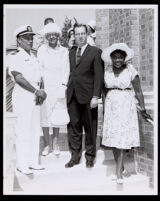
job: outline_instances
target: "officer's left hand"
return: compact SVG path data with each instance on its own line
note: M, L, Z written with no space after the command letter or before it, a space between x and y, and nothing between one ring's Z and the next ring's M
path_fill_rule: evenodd
M98 105L98 97L94 97L91 99L90 106L92 108L96 108Z

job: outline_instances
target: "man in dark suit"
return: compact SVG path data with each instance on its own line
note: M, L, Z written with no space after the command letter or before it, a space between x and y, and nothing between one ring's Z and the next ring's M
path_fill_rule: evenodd
M102 52L99 48L93 47L87 44L87 29L86 25L80 24L76 24L74 27L75 42L77 47L73 47L70 51L70 76L68 84L67 93L67 100L68 110L70 118L70 123L68 126L68 138L69 148L71 152L71 158L69 162L64 166L67 168L72 167L77 164L79 164L82 152L82 140L83 126L85 131L85 146L86 150L85 154L86 162L86 167L93 167L96 154L96 145L97 129L98 107L98 98L100 98L103 84L104 63L101 59L101 52Z

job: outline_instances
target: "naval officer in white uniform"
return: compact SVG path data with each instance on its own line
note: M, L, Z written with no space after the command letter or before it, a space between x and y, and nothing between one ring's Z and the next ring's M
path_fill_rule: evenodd
M17 40L17 52L7 56L7 61L9 72L15 83L12 96L13 108L13 112L17 113L16 136L16 142L17 164L17 170L24 174L33 174L32 170L40 170L44 169L39 163L39 151L40 129L40 105L45 99L47 95L44 90L40 90L39 85L40 80L41 76L40 66L36 58L31 51L33 43L33 37L35 34L32 29L31 25L24 25L16 29L14 36L15 36ZM38 102L34 100L40 100Z

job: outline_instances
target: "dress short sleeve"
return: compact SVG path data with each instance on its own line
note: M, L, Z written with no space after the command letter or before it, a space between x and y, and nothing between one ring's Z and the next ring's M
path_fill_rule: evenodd
M134 80L135 76L139 75L138 71L134 68L132 64L128 64L128 69L130 73L131 77L131 80Z

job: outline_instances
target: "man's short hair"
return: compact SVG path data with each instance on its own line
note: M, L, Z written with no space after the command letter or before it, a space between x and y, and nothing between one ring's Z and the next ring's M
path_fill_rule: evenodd
M74 23L73 30L75 34L75 28L82 27L84 27L86 31L87 34L88 31L87 26L84 24L80 24L76 23L75 25Z
M52 21L54 24L54 19L52 18L46 18L44 21L44 25L48 24L47 23L47 21Z

